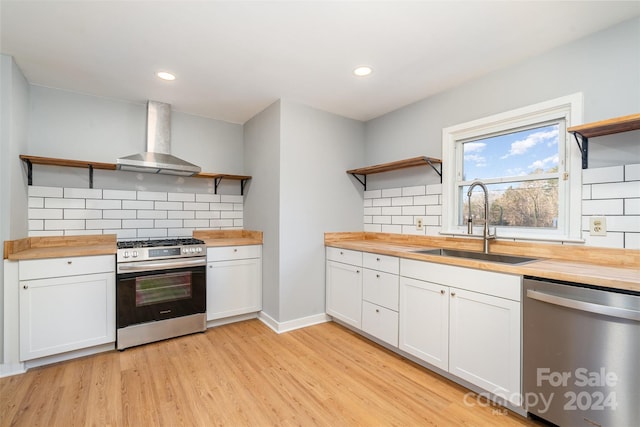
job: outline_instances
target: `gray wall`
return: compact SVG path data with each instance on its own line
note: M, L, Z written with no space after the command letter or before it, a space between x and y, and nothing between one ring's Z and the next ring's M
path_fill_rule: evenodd
M283 100L281 117L280 190L280 312L279 321L287 321L325 312L324 253L324 233L328 231L356 231L362 229L362 189L356 186L345 172L361 162L364 152L364 123Z
M263 311L277 320L280 309L279 287L280 275L279 265L280 253L280 142L280 102L279 100L244 124L244 139L245 145L244 152L246 173L253 177L249 184L248 192L252 196L246 198L244 209L244 228L263 231Z
M92 96L38 86L31 86L28 154L49 157L115 163L117 158L146 150L146 105ZM172 154L198 165L205 172L244 174L243 149L243 129L241 125L200 117L172 111ZM96 170L94 183L97 188L186 192L213 192L213 180L177 177L117 171ZM88 171L82 169L34 166L34 184L65 187L88 187ZM224 194L239 194L239 183L224 181L219 191Z
M25 177L21 167L21 162L17 161L19 153L26 149L29 96L29 86L22 73L11 57L0 55L0 190L0 241L10 240L26 236L27 230L27 193ZM0 361L4 361L4 306L0 302ZM0 263L0 294L4 302L4 265Z
M250 192L256 196L245 202L245 228L262 230L264 234L263 269L263 311L279 323L324 313L324 231L350 231L362 229L362 191L351 182L345 171L360 163L364 153L364 123L358 122L281 99L245 124L245 163L248 173L253 176Z
M458 87L397 110L366 123L366 149L364 166L422 155L441 158L442 128L578 92L584 92L584 121L589 122L640 112L640 17L627 22L480 78ZM599 167L640 162L639 131L626 134L590 139L590 166ZM412 169L406 172L374 175L369 177L368 189L385 188L434 183L437 175L429 170Z

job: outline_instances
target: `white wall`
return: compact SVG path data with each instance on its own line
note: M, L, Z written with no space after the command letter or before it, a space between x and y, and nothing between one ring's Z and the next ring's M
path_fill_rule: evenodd
M498 113L582 91L585 98L584 115L585 123L640 112L640 17L609 29L488 75L484 77L392 112L366 123L366 151L363 166L422 155L441 158L441 133L443 128ZM608 137L590 139L590 167L596 167L640 163L639 131ZM392 188L439 182L439 178L429 167L384 174L371 175L368 179L368 189Z

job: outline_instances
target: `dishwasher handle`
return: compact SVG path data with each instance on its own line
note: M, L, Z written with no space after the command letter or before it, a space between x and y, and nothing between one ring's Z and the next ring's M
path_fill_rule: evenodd
M536 300L552 304L587 312L599 314L636 321L640 321L640 311L629 309L598 304L584 301L567 298L529 289L527 291L527 297Z

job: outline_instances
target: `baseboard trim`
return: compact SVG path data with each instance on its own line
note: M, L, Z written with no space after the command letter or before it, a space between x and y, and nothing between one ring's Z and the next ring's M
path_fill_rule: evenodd
M0 364L0 378L8 377L11 376L25 373L26 371L24 363L17 362L17 363Z
M279 322L274 319L263 311L258 314L258 319L261 321L275 332L279 334L310 326L326 322L332 319L324 313L319 314L283 322Z
M251 313L224 318L211 320L207 321L207 328L217 327L228 324L246 320L253 319L258 317L258 313L253 312L255 313Z

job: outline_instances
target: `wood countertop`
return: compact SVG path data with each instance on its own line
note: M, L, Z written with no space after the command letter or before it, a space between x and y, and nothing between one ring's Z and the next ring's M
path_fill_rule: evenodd
M32 237L4 242L4 259L17 260L37 259L116 254L117 235L113 234L107 235L62 236L40 237ZM208 247L249 245L263 244L263 233L258 231L242 230L199 230L194 232L192 237L202 239Z
M325 233L325 245L335 247L412 259L519 275L526 275L558 280L581 283L609 288L640 292L640 251L636 250L603 248L570 246L498 241L491 243L491 252L510 255L534 257L539 259L525 264L516 265L417 253L416 250L441 248L482 251L482 239L398 235L382 233L358 232L354 233Z

